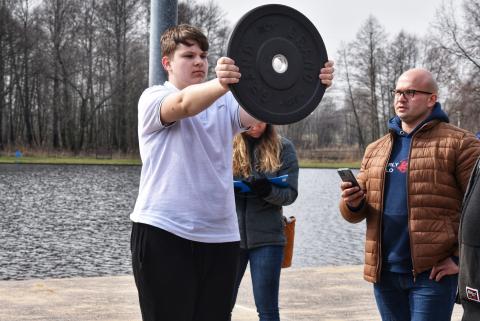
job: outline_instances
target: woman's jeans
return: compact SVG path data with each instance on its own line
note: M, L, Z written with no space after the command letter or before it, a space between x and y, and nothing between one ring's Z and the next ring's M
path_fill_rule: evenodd
M253 291L255 303L260 321L280 321L278 304L280 275L284 246L270 245L268 246L263 246L249 250L241 249L240 254L239 266L232 309L235 303L239 287L247 266L247 263L250 262L250 270L252 281Z
M381 278L380 282L374 285L374 292L377 305L383 321L450 321L456 294L458 275L452 275L444 276L439 282L429 279L430 270L417 275L415 282L414 282L412 273L403 274L386 271L382 272Z

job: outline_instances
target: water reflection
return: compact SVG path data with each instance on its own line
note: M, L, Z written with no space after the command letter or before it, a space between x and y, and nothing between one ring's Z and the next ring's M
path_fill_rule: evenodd
M312 266L358 264L363 263L363 255L365 232L365 223L353 224L348 223L341 217L338 208L340 193L339 185L340 181L335 169L301 169L299 179L299 195L295 203L284 208L285 215L292 215L297 217L293 265L303 267Z
M0 165L0 275L0 279L20 279L54 277L111 275L131 273L129 243L131 225L129 217L137 195L140 167L132 166L94 166L10 165ZM301 169L300 174L300 191L298 200L292 205L285 208L285 214L297 216L296 242L293 265L297 267L361 263L363 255L364 224L351 225L341 219L338 212L338 178L334 170Z

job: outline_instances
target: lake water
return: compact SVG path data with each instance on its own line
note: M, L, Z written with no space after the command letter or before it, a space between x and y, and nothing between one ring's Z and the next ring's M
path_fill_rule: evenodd
M20 165L0 165L0 280L57 277L117 275L131 273L129 242L131 225L129 215L134 205L138 190L140 167L134 166ZM363 260L364 223L350 224L343 220L338 212L339 180L335 170L323 169L300 169L299 196L295 203L284 208L285 215L297 217L293 267L305 267L331 265L360 264Z

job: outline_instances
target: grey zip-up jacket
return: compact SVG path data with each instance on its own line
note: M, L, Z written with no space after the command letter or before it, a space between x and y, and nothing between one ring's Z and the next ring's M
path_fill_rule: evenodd
M281 137L282 150L280 156L282 165L280 169L273 173L262 173L255 171L255 166L252 166L252 175L256 178L268 177L268 178L280 176L288 174L288 187L279 187L272 184L272 190L270 194L264 198L259 197L253 193L245 193L235 192L236 207L240 231L241 241L241 248L249 249L267 245L285 245L285 237L283 231L284 223L282 206L288 205L292 203L296 200L298 193L298 178L299 168L296 153L293 145L288 139ZM234 177L235 180L240 180L240 177ZM252 162L257 162L254 158Z

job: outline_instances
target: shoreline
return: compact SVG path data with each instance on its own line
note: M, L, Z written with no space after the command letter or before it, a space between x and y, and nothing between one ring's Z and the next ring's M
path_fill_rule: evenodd
M133 276L129 275L116 276L50 279L34 279L18 281L12 280L0 281L0 320L17 321L23 320L68 321L106 320L113 321L140 321L141 319ZM363 265L348 265L346 266L332 266L309 268L288 268L282 270L280 290L280 313L282 321L381 321L376 307L371 284L363 280ZM252 321L257 320L248 269L239 290L238 300L233 313L232 321ZM461 321L462 307L456 303L451 321Z
M17 158L13 156L0 156L0 165L4 164L29 165L90 165L113 166L141 166L142 164L140 159L122 158L115 158L109 159L82 157L77 158L73 157L38 157L24 156ZM360 161L325 162L309 160L299 160L299 168L315 168L324 169L349 168L358 169L360 166Z

